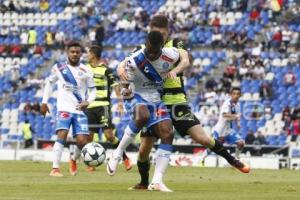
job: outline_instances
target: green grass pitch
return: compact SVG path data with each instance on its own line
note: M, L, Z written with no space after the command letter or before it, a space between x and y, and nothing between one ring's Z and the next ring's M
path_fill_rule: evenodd
M131 172L126 172L120 164L118 174L113 177L107 177L104 166L99 167L96 172L92 173L85 172L85 166L80 163L79 173L76 177L69 176L67 163L62 165L63 178L56 178L48 176L51 167L51 163L40 162L18 161L0 161L0 200L87 200L160 200L158 199L169 200L229 200L296 200L300 200L300 172L288 170L252 170L250 174L242 174L236 170L229 168L208 168L170 167L165 177L165 183L176 192L172 193L167 193L143 191L128 191L127 188L137 182L139 176L135 165Z

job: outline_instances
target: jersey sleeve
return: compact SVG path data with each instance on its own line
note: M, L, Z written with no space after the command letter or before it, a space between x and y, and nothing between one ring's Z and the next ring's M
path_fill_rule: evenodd
M178 49L174 47L170 47L172 48L167 48L165 49L166 55L169 59L170 57L170 62L173 64L177 63L180 57Z
M115 77L114 76L112 70L109 68L107 68L105 72L105 76L106 76L108 81L108 85L111 87L113 87L117 85L118 85L118 84Z
M57 64L56 64L52 67L51 72L50 76L46 79L51 83L55 83L58 79L58 75L59 69L57 68Z
M135 72L136 65L133 59L131 58L133 57L130 57L126 64L125 68L128 78L128 79L130 82L134 80Z
M226 102L225 101L221 108L221 114L230 113L230 105Z
M88 70L87 73L87 80L86 78L87 85L90 89L91 88L95 87L95 83L93 78L93 74L94 75L92 71Z

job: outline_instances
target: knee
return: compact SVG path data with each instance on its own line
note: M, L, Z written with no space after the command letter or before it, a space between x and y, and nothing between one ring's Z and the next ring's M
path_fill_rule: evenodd
M144 106L142 107L141 107L138 109L137 110L135 116L135 120L138 125L144 126L150 118L150 114L148 109Z

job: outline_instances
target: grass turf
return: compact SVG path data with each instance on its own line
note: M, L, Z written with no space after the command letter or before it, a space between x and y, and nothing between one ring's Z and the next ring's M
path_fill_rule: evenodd
M85 166L80 164L78 176L73 177L69 175L67 163L62 165L63 178L56 178L48 176L51 167L51 163L40 162L18 161L0 161L0 200L86 200L149 200L147 199L156 200L160 199L169 200L186 199L191 200L195 199L208 200L280 200L300 200L300 174L298 171L284 170L252 170L250 174L242 174L236 170L229 168L210 168L170 167L165 178L165 184L176 192L172 193L166 193L142 191L128 191L127 188L135 184L138 179L138 174L135 166L130 172L124 171L123 166L119 166L119 172L113 177L106 176L105 166L99 167L96 172L92 173L85 172Z

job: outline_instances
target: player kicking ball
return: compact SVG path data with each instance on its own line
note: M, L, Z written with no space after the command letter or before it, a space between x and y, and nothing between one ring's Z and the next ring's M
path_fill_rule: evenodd
M151 31L147 37L146 46L133 54L127 61L126 68L129 84L125 83L122 94L124 95L126 109L132 114L132 118L125 130L124 135L117 149L113 152L112 156L107 164L107 173L112 176L116 173L118 164L127 146L133 141L135 137L145 125L150 130L156 134L161 139L161 143L156 152L157 156L154 174L152 181L147 190L153 190L167 192L172 192L163 182L163 176L168 166L170 157L172 150L172 140L173 142L172 125L171 120L166 107L160 99L163 80L168 74L170 65L171 66L179 60L179 53L176 48L162 48L163 44L163 35L157 31Z
M213 137L223 143L231 144L231 145L235 144L237 145L236 156L237 158L244 147L245 143L238 132L234 129L239 127L240 125L240 108L239 99L241 96L241 89L237 87L233 87L235 88L232 88L230 93L231 97L226 100L223 104L221 108L219 118L217 124L214 126L213 131ZM201 162L203 166L205 162L205 160L210 153L210 150L206 149L203 153L203 156Z
M51 74L48 78L45 86L41 108L41 113L45 116L49 109L47 105L48 100L52 91L52 86L57 83L57 103L56 126L57 139L53 147L53 165L49 176L60 177L64 176L59 170L61 158L68 133L72 124L72 131L73 135L76 139L76 143L79 149L82 149L85 144L87 144L89 134L88 129L88 122L87 117L83 111L88 107L91 102L93 102L96 96L96 90L93 78L93 74L88 67L81 63L80 62L80 58L82 54L82 46L77 42L70 42L67 46L67 55L68 57L67 61L55 64L52 68ZM77 168L70 168L71 175L77 175ZM80 156L80 150L78 156Z

